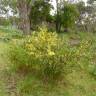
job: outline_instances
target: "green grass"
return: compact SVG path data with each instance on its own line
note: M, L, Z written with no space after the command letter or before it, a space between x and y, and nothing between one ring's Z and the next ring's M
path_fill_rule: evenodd
M8 42L3 42L1 39L0 44L0 96L96 96L96 75L92 75L89 70L88 68L88 64L91 63L86 60L82 60L80 64L80 67L76 66L73 68L71 68L71 72L67 74L66 75L63 79L62 81L58 82L58 84L46 83L43 82L39 77L34 75L34 73L32 74L26 75L28 76L23 76L19 74L17 74L11 71L9 71L9 65L8 57L4 54L6 54L8 47L9 49L10 43ZM93 60L95 65L96 65L96 51L95 53L96 47L96 34L93 35L89 33L80 33L76 34L63 34L65 35L61 37L64 38L64 43L66 40L66 43L70 42L70 40L79 40L81 41L84 37L84 39L88 39L92 40L93 43L89 51L90 51L92 56L94 55L94 58L91 60ZM5 32L4 34L6 34ZM18 95L15 95L16 94Z
M0 96L7 96L5 90L5 85L4 80L5 76L1 75L3 74L3 70L4 72L7 67L7 62L8 64L7 59L7 57L6 59L4 55L6 50L7 45L1 42L0 43Z

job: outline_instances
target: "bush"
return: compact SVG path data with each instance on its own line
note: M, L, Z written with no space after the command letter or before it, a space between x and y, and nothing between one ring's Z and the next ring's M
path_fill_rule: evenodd
M82 42L76 46L72 46L64 41L59 39L58 35L56 33L48 32L47 29L40 29L40 32L36 33L38 32L33 33L32 36L28 36L23 44L21 44L17 46L17 43L12 49L11 47L10 54L10 59L13 64L13 68L14 66L16 70L20 70L24 72L31 71L33 71L33 69L39 74L45 78L43 79L50 80L56 80L61 77L64 72L71 69L72 71L72 67L79 65L82 66L82 59L89 57L88 52L89 46L90 48L91 41L86 40L82 40Z
M30 56L32 57L32 61L36 60L35 61L35 64L34 64L37 69L36 65L37 66L39 66L39 69L44 77L47 79L51 79L58 78L61 74L63 72L63 68L64 62L61 55L59 54L60 46L60 42L58 37L56 33L47 32L47 29L40 29L40 34L39 32L36 36L36 33L31 36L33 37L30 37L27 41L25 45L25 49L26 49L29 55Z
M57 34L55 33L47 32L47 29L40 29L40 31L41 32L37 33L36 32L31 35L33 36L28 36L23 45L24 46L18 45L16 45L10 48L10 58L9 58L12 63L13 63L13 67L17 70L20 69L18 70L24 69L22 70L27 70L27 69L32 71L34 69L38 71L42 74L42 76L46 78L47 79L54 79L59 77L63 73L63 69L64 63L63 57L60 53L59 55L60 45L61 47L60 42L60 41Z
M22 47L18 45L16 46L17 45L12 45L10 48L9 54L9 58L12 64L12 68L16 71L21 71L19 70L23 71L27 70L26 69L26 68L28 61L28 56L26 52ZM24 69L25 69L25 70L24 70Z

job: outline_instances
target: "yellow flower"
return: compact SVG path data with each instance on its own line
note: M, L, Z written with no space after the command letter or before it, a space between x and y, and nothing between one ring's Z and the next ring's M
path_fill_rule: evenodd
M31 52L28 54L33 55L34 55L34 52Z
M56 54L52 51L50 51L49 50L48 55L52 56Z

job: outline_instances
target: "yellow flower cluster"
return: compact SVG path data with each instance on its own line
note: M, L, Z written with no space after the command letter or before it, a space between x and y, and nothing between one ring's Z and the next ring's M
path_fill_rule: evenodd
M36 34L32 33L34 34L30 37L29 38L27 41L27 43L25 45L26 48L28 53L31 55L35 55L36 57L41 56L46 56L44 55L51 56L55 55L55 51L57 47L58 49L58 43L59 41L56 33L48 32L46 28L44 29L40 29L40 32L38 34L34 33Z

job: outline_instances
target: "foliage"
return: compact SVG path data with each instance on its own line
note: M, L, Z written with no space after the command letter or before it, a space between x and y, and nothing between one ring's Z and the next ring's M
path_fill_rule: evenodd
M79 11L76 5L72 3L68 3L70 2L63 0L65 1L60 1L60 2L57 0L57 7L56 20L56 30L57 32L61 32L62 30L60 29L65 29L62 31L66 31L65 32L70 30L67 29L73 28L77 20L79 15Z
M4 26L0 27L0 39L4 41L11 41L12 39L23 38L23 35L21 31L16 29L17 28L15 28L11 26L3 27Z
M40 63L36 60L34 60L35 62L33 65L32 60L35 59L29 56L28 51L25 52L26 48L25 45L28 44L28 40L31 39L31 36L26 37L26 39L23 39L23 43L25 40L26 41L24 45L22 42L22 39L18 39L18 42L16 42L12 41L11 43L5 42L0 42L0 69L1 67L0 74L0 95L1 95L5 96L9 94L5 92L7 91L6 87L11 86L17 89L8 90L11 91L15 90L14 94L16 93L19 95L28 96L32 95L41 96L45 96L47 93L47 96L51 96L49 95L56 96L60 95L69 96L73 96L78 94L78 93L82 96L82 95L91 96L95 96L96 92L96 91L94 91L96 88L96 74L95 76L96 54L95 50L96 48L96 42L95 37L96 39L96 34L86 33L82 32L78 33L69 33L67 34L61 33L57 35L58 39L60 38L62 40L58 42L60 45L60 49L59 48L55 48L60 50L57 51L55 51L57 55L55 58L53 54L53 56L48 57L48 60L50 59L53 59L49 61L58 62L59 65L60 64L59 61L62 62L60 61L62 60L57 57L60 56L63 56L59 58L62 58L63 58L64 62L63 64L64 64L63 68L66 73L62 73L62 75L65 77L59 80L59 82L54 84L55 80L57 80L57 77L59 76L53 77L56 78L52 83L44 83L48 80L48 77L53 78L50 74L44 74L47 76L43 79L46 80L45 82L40 78L39 77L43 75L44 77L42 70L38 70L46 67L44 66L39 67L39 65L42 65L44 60L45 59L46 59L45 62L48 62L46 57L40 61ZM24 63L19 63L9 62L9 60L7 60L11 55L11 54L16 55L14 56L19 59L17 60ZM16 74L18 73L13 71L15 70L11 70L11 72L8 70L12 67L9 66L11 65L16 68L14 69L19 72L23 71L22 72L22 74ZM10 47L9 55L7 56L6 57L6 53L9 47ZM36 37L38 36L39 32L34 33L35 38ZM29 67L24 66L27 65L29 64L31 66ZM31 62L26 64L23 62L29 62L27 61ZM21 68L17 66L21 64ZM24 74L28 72L29 71L30 71L29 74ZM28 61L28 55L30 58ZM54 58L57 59L54 61L53 57ZM3 94L3 92L5 93L7 94ZM59 43L63 43L64 44L61 44ZM13 52L13 53L10 52L14 51ZM19 69L19 70L16 69L20 68ZM14 52L15 50L15 54ZM21 57L22 55L22 59ZM5 83L6 81L6 85Z
M27 63L28 59L28 57L26 59L26 56L28 56L25 50L21 47L19 46L11 46L10 49L9 54L10 52L9 57L10 59L12 64L15 64L13 66L14 70L18 71L19 70L23 70L21 71L25 70L23 69L26 68Z
M71 37L72 39L73 40L69 43L67 43L63 40L66 40L64 39L61 40L56 33L48 32L47 29L40 29L40 32L38 33L36 32L31 35L33 36L28 36L23 44L20 44L18 47L17 44L18 44L17 42L14 48L13 46L10 50L10 58L9 58L13 64L13 65L16 69L17 70L23 70L23 72L32 71L34 69L38 73L42 74L41 77L45 78L47 80L56 80L60 77L61 77L63 73L63 77L65 72L66 73L70 72L72 67L79 66L81 69L82 67L82 65L79 65L84 61L82 60L86 60L90 58L90 53L92 52L88 53L88 52L90 48L91 44L91 40L86 40L84 39L81 41L76 45L74 44L75 40L74 42L75 39ZM89 60L88 62L90 62Z
M79 15L79 13L75 5L71 4L65 4L63 9L62 10L62 14L61 12L62 16L62 21L61 21L64 27L65 28L69 28L74 26L76 20Z
M33 69L40 71L41 75L48 79L52 79L57 78L61 75L63 71L64 61L62 55L59 54L59 50L60 50L59 48L60 46L58 37L56 33L47 32L47 29L40 29L40 32L36 34L37 33L33 33L33 35L25 40L26 41L23 46L19 46L19 48L16 44L15 47L11 48L10 51L10 58L9 58L14 65L12 66L14 67L18 70L18 68L22 68L20 69L19 70L25 69L23 68L30 70L31 67L31 71Z
M50 21L51 16L50 13L52 7L50 3L49 2L49 1L42 0L38 0L37 2L36 0L31 8L30 16L28 17L30 17L30 21L32 26L35 25L35 26L41 24L42 24L42 22Z
M0 26L9 26L10 24L10 20L4 18L0 18Z

